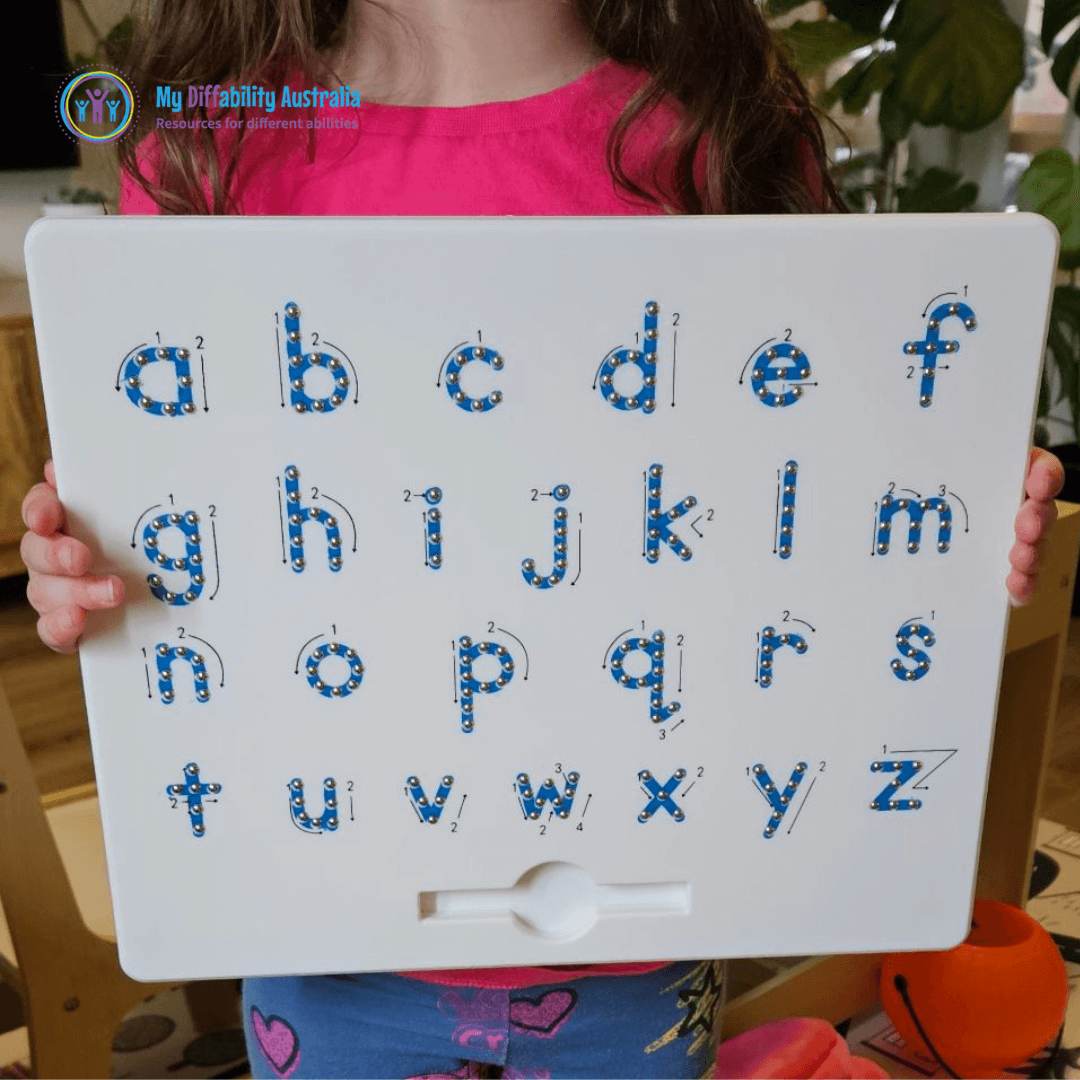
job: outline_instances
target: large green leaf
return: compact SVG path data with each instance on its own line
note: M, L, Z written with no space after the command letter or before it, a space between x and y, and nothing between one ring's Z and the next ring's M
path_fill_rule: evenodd
M825 0L825 5L830 14L850 25L859 32L880 34L883 21L892 6L893 0Z
M953 213L972 210L978 197L979 185L974 182L964 182L962 176L937 167L931 167L920 175L912 177L897 191L897 211L904 213Z
M1020 209L1038 212L1053 222L1061 235L1059 264L1062 268L1070 270L1080 267L1080 169L1067 152L1059 148L1051 148L1037 155L1020 182L1018 200Z
M813 21L800 20L778 32L789 47L796 66L801 74L806 75L821 71L837 60L860 48L867 46L877 39L878 35L859 32L845 23L830 19Z
M1060 378L1061 392L1058 399L1066 398L1069 402L1077 435L1080 442L1080 289L1070 284L1056 287L1053 299L1047 341L1047 361L1056 367Z
M853 115L861 113L868 105L873 94L884 90L893 80L895 68L895 54L875 51L870 55L859 61L820 96L819 104L827 110L839 101L846 113Z
M913 115L907 110L899 95L895 78L883 91L879 105L879 126L885 143L898 143L907 137L914 119Z
M926 126L947 125L964 132L981 129L1001 115L1024 76L1024 41L1021 29L1010 18L999 0L905 0L897 35L897 96L905 112Z
M111 63L119 67L123 66L130 51L134 36L135 28L133 17L129 14L124 17L109 31L104 40L101 47L106 59Z

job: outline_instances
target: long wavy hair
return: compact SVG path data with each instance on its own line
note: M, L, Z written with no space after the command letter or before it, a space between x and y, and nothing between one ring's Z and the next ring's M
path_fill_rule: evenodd
M672 213L766 213L844 211L844 204L829 175L825 143L818 112L755 0L575 0L580 20L605 56L648 74L613 127L606 152L612 176L622 190ZM144 102L154 100L158 83L181 87L234 83L278 86L290 75L330 89L338 82L324 57L344 40L351 0L156 0L139 20L135 38L123 64ZM143 109L135 135L120 145L120 165L167 214L237 214L234 183L245 140L244 108L231 112L242 124L228 139L206 127L156 128L151 109ZM650 171L627 167L635 130L661 103L675 101L677 118ZM207 106L186 106L178 118L209 120ZM155 135L152 165L136 148L151 131ZM307 160L314 161L317 150L315 129L307 135Z

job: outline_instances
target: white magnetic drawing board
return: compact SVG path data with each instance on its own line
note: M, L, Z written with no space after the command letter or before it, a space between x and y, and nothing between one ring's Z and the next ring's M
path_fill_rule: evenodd
M74 534L91 543L97 569L123 575L130 602L92 620L81 652L122 965L140 979L944 948L966 936L1008 607L1004 578L1024 479L1056 253L1054 229L1037 216L940 217L555 219L121 219L41 223L29 233L27 259L59 489Z

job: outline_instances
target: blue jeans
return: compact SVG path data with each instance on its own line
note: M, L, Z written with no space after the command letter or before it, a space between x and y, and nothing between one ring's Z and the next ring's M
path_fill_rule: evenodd
M253 1077L271 1080L322 1078L506 1077L511 1078L697 1078L709 1068L715 1054L713 1031L721 999L720 962L679 962L646 974L590 977L508 991L434 985L391 973L246 979L244 986L244 1022Z

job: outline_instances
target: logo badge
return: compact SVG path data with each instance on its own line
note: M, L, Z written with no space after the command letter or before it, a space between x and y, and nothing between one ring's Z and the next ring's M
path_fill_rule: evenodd
M92 145L106 144L118 140L133 126L139 110L135 93L126 77L117 71L98 66L77 72L63 86L57 96L57 112L60 121L74 139Z

